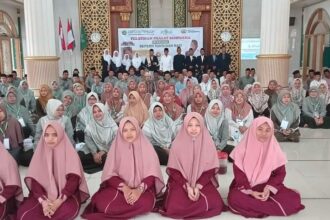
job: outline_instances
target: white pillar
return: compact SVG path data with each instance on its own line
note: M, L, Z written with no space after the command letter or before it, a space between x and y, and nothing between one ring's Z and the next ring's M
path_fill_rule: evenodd
M258 80L261 82L262 86L266 87L269 81L273 79L277 80L279 84L283 86L287 86L288 82L289 60L290 56L288 53L289 22L290 10L290 0L262 0L261 15L261 31L260 35L261 41L260 55L258 56L257 67Z
M51 81L58 79L58 63L59 57L56 56L55 41L55 34L57 31L57 26L55 25L53 11L53 0L24 0L24 7L25 21L26 33L27 55L25 58L25 66L26 72L30 86L34 91L38 90L41 84L50 84Z

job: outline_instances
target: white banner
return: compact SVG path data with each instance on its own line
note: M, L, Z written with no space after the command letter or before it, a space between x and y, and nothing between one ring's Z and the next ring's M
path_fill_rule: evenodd
M200 55L200 50L203 46L203 27L195 27L193 28L119 28L118 32L119 50L122 56L125 54L129 54L131 59L135 52L138 52L140 56L144 57L148 55L150 49L154 49L155 55L158 53L163 54L164 47L169 49L169 54L173 56L177 53L176 51L177 47L181 47L182 54L185 55L189 48L193 48L195 57L196 56Z
M241 60L253 60L258 58L255 56L259 55L260 51L260 38L242 38L241 41Z

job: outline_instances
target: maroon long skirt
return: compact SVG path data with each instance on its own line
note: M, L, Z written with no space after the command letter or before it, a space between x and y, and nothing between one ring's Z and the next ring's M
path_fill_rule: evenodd
M267 201L263 201L256 199L250 195L246 194L242 192L236 188L231 188L229 192L228 199L229 208L233 213L248 217L260 218L268 216L288 216L296 213L305 208L301 203L301 199L300 194L290 189L283 186L275 195L271 195ZM261 185L255 186L252 190L261 192L266 185L262 184Z
M220 215L222 211L226 210L226 207L219 193L215 187L212 183L205 185L201 191L201 195L197 201L193 201L189 199L187 193L182 186L178 186L177 184L168 184L167 189L165 193L165 198L163 208L159 211L162 215L173 218L209 218L218 215Z
M127 203L122 192L118 190L111 187L107 187L105 188L101 188L92 198L90 204L86 208L81 217L91 220L114 219L127 219L132 218L136 216L148 213L152 211L155 205L156 198L154 192L151 190L146 190L140 197L137 202L132 205L128 204Z
M17 220L49 220L49 218L45 216L44 217L42 206L37 199L36 200L33 196L29 196L31 197L26 198L20 207L17 214ZM57 209L55 213L52 217L53 218L50 219L55 220L74 219L79 213L80 207L80 203L77 198L76 196L71 196Z
M2 204L0 204L0 219L16 219L16 215L17 209L16 202L15 198L11 198Z

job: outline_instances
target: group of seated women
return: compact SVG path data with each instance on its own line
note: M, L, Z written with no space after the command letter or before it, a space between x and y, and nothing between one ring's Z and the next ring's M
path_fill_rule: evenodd
M216 78L210 79L210 89L207 95L201 90L201 86L188 77L184 80L186 86L177 94L175 86L160 78L152 80L149 73L145 72L143 76L137 78L126 74L114 84L107 82L102 84L102 93L98 94L94 92L86 93L83 85L79 83L74 83L71 90L64 90L58 86L41 85L39 98L35 99L26 81L22 80L19 87L9 86L0 109L0 115L2 111L4 116L0 117L1 129L0 139L5 145L14 158L22 165L28 166L42 133L45 123L52 121L59 121L63 126L71 142L75 146L85 171L91 173L102 170L110 146L114 139L120 120L126 116L131 116L137 119L142 130L155 149L162 165L167 165L169 150L186 114L192 112L197 112L204 117L206 126L218 150L230 154L234 146L240 142L254 118L261 116L269 117L274 123L274 133L278 141L284 141L299 142L300 135L299 127L330 128L330 97L327 84L321 82L319 86L310 88L307 97L300 78L294 79L289 89L282 89L275 80L271 80L267 89L263 90L259 82L249 84L242 90L237 89L234 82L225 81L220 86Z
M125 117L121 120L105 160L99 189L91 198L81 216L85 219L115 219L120 218L127 219L154 211L171 218L207 218L218 215L227 210L246 217L287 216L298 212L304 208L299 193L284 186L286 157L275 138L273 122L269 119L262 116L254 119L243 138L230 155L233 160L234 179L230 186L227 206L218 191L221 184L218 179L219 162L215 144L200 114L194 112L187 114L170 148L166 172L169 177L165 188L159 160L153 146L140 128L139 121L133 117ZM29 191L29 195L23 199L22 188L17 163L0 142L0 159L8 166L0 166L0 215L5 219L10 217L18 219L74 219L80 212L80 207L90 196L80 159L60 121L49 121L44 124L43 130L34 153L24 181Z
M101 95L94 92L86 93L83 85L79 83L73 84L72 90L57 91L58 87L41 86L39 96L36 100L26 81L21 81L19 88L9 87L3 101L0 105L0 140L5 150L21 165L30 166L25 182L31 194L21 205L17 216L38 219L35 215L42 215L62 219L71 218L78 214L80 205L89 197L83 172L94 173L103 170L102 182L99 192L94 195L83 216L89 219L102 219L102 216L114 218L129 218L152 210L173 218L198 218L214 216L227 209L218 193L218 182L216 176L219 167L217 155L218 151L227 153L234 162L234 171L235 179L231 185L228 202L229 210L247 217L261 217L269 215L286 215L294 213L302 209L299 194L283 186L285 160L277 141L298 142L300 136L299 127L322 128L330 128L329 106L330 98L327 85L322 83L317 87L310 87L308 93L303 89L301 79L295 79L289 89L282 89L275 80L270 81L267 89L263 90L260 83L256 82L247 86L242 90L236 89L235 83L226 81L219 86L217 79L211 79L211 88L207 95L189 77L185 81L186 85L178 95L175 86L161 79L151 83L146 73L146 81L137 82L134 77L125 76L114 85L110 82L104 82ZM1 174L0 200L3 213L13 214L10 207L15 208L21 200L21 189L18 176L11 186L6 183ZM253 138L260 149L275 145L265 154L261 150L259 156L256 152L248 159L245 151ZM168 182L165 192L161 191L164 185L159 165L167 165ZM263 135L268 134L268 138L257 139L258 131L263 131ZM250 199L257 199L250 207L245 207ZM278 155L277 159L266 157L270 151L272 155ZM257 164L243 162L248 160L259 161ZM53 135L54 139L47 144L46 139ZM10 198L17 198L17 202L8 203ZM66 158L70 161L66 167ZM74 167L71 163L78 163ZM39 208L39 212L33 210Z

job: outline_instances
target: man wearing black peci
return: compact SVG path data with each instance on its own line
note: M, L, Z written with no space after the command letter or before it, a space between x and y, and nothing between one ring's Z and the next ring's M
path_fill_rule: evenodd
M181 48L179 47L177 47L177 54L174 56L173 61L173 65L174 71L181 72L182 72L182 71L185 67L185 56L181 54Z
M157 56L154 55L154 51L155 50L151 49L149 51L149 57L148 55L145 59L144 66L150 71L154 72L158 70L159 68L159 62Z

